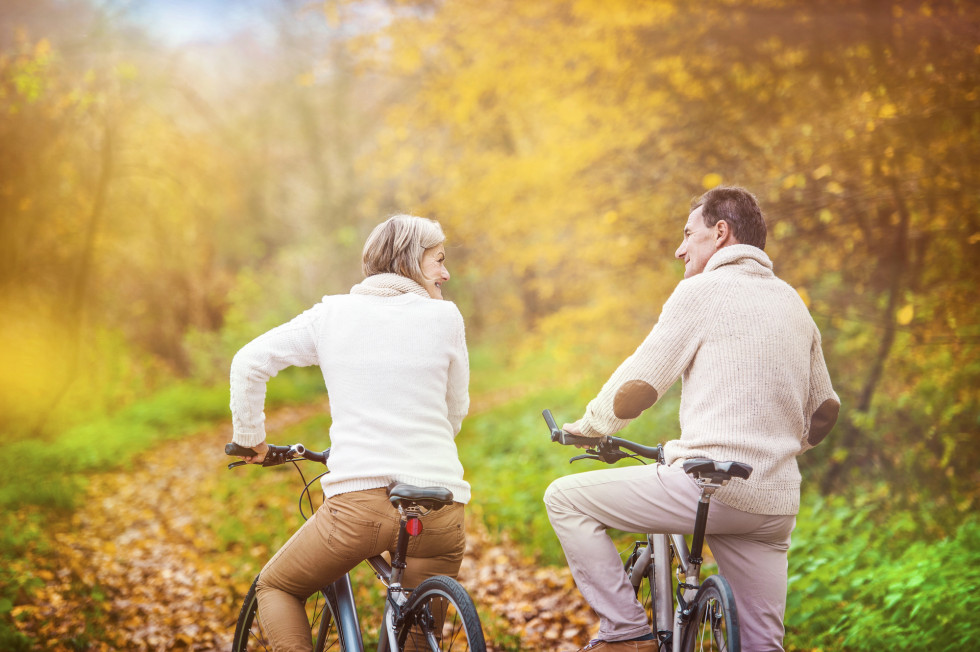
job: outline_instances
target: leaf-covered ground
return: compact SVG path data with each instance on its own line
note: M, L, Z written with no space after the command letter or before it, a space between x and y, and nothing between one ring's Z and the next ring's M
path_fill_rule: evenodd
M270 554L262 545L232 552L215 530L213 515L235 509L215 488L226 461L220 451L231 435L228 425L154 450L130 469L90 477L84 506L63 521L51 519L47 525L54 548L26 555L12 571L37 578L36 586L12 610L18 628L48 649L131 650L228 650L240 603L254 569L238 568L242 555L254 557L258 568ZM575 649L587 640L595 619L574 586L567 569L538 568L505 539L493 541L476 519L469 519L468 550L460 578L480 608L497 650L540 650ZM318 408L284 409L269 417L274 430L306 419ZM362 627L374 626L362 615Z

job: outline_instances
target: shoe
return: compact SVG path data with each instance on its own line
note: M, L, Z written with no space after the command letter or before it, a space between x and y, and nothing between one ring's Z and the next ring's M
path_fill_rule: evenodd
M605 641L598 639L594 639L587 645L577 652L656 652L657 649L655 640L638 641Z

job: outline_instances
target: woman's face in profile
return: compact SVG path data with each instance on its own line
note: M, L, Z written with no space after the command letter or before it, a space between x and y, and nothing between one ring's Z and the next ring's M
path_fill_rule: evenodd
M441 285L449 280L450 275L444 264L445 258L445 249L443 244L439 244L424 251L420 265L422 273L425 279L424 287L432 298L437 299L443 299Z

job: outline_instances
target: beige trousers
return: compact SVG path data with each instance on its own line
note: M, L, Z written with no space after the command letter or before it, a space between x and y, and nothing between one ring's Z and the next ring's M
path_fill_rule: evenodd
M699 491L695 481L680 468L653 464L645 466L617 468L574 474L555 480L543 496L550 520L561 543L577 586L600 618L599 638L610 641L625 640L650 632L650 624L623 571L623 562L605 529L612 528L628 532L693 534ZM708 519L706 541L723 575L733 588L740 625L742 648L744 652L781 651L787 582L787 554L796 516L768 516L742 512L712 499Z
M389 502L384 488L340 494L329 498L283 546L262 569L257 586L259 608L267 634L275 650L312 650L310 628L304 608L305 599L322 587L331 584L365 559L388 551L394 554L399 531L399 513ZM409 540L407 566L401 583L407 587L415 587L423 580L434 575L457 576L465 550L464 505L455 503L422 517L423 533Z

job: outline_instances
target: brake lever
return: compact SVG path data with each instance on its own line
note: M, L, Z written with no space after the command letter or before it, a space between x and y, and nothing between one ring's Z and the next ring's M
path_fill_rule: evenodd
M598 459L609 464L612 464L628 457L630 457L630 455L617 448L606 450L597 453Z
M589 453L593 454L584 454L572 457L569 461L570 464L575 461L584 459L601 460L596 451L589 449Z

